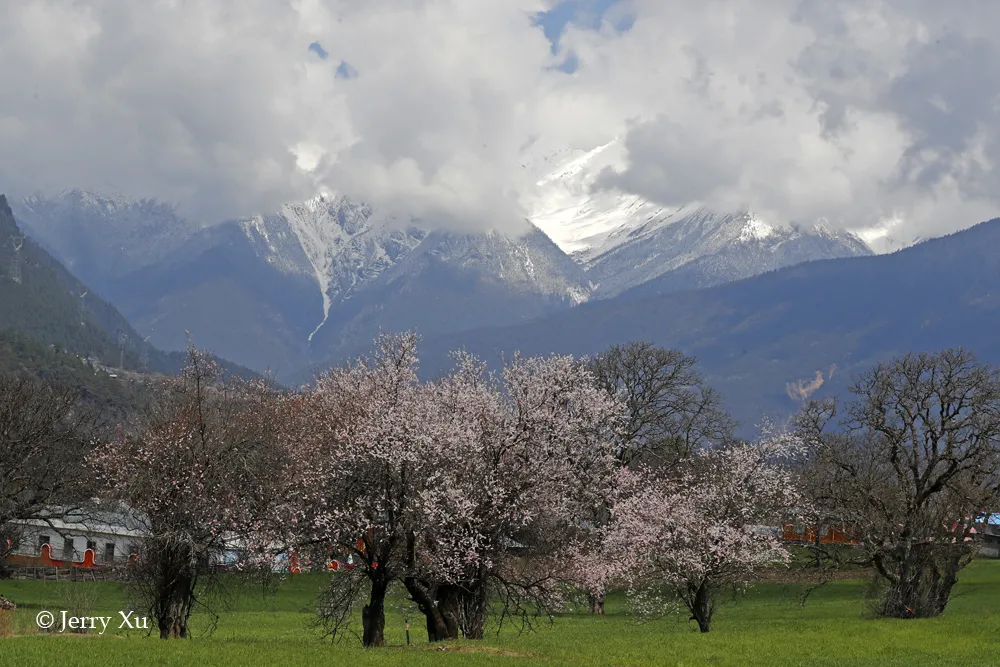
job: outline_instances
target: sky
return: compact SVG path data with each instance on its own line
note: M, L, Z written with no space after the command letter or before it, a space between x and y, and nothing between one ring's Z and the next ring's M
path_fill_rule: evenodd
M835 227L857 229L893 223L906 236L941 235L998 215L1000 206L1000 13L997 0L562 0L20 0L0 3L0 189L16 196L77 187L173 201L190 217L210 222L264 211L326 191L343 192L388 210L460 227L505 229L518 225L525 214L524 193L534 186L522 164L533 156L565 148L587 150L619 137L623 161L603 171L593 187L625 191L671 207L698 201L723 210L747 206L775 224L823 220Z

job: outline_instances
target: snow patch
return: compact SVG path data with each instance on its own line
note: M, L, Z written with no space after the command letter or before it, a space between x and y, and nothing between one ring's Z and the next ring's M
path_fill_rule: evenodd
M759 218L751 212L748 212L746 221L740 231L739 240L742 242L756 241L767 239L775 234L774 228Z
M287 204L281 207L280 215L288 222L313 270L323 301L323 317L319 324L309 335L307 340L311 342L314 336L328 319L332 301L328 293L331 282L331 271L336 254L335 248L342 243L345 233L336 220L329 220L333 199L330 195L321 194L299 205Z

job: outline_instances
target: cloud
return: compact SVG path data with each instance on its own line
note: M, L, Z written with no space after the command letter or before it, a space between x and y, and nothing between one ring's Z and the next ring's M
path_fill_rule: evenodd
M1000 40L985 27L1000 21L1000 4L977 1L971 6L926 1L907 3L867 0L706 2L701 13L682 5L635 0L635 27L618 40L630 44L629 49L581 34L579 38L592 55L582 58L583 69L600 61L608 82L630 63L632 71L657 72L649 81L656 89L640 105L627 131L628 163L625 168L603 174L598 186L628 190L665 204L681 205L694 198L724 207L751 206L779 224L823 219L845 228L873 227L884 221L904 221L893 233L913 237L945 233L997 214L1000 209L1000 122Z
M16 194L79 187L173 200L195 217L210 221L269 210L324 189L348 193L394 212L460 228L514 228L525 213L518 194L531 186L522 167L524 146L592 148L620 135L626 154L621 167L603 172L597 187L626 190L670 206L697 200L721 207L751 206L776 223L826 218L830 224L859 229L895 219L897 237L943 234L996 214L1000 204L1000 38L990 26L1000 25L1000 2L980 0L959 4L925 0L704 0L667 3L660 0L368 0L215 0L34 0L9 6L0 25L0 187Z
M792 382L786 383L786 393L790 399L800 402L804 402L824 385L827 380L832 380L837 368L835 364L828 369L826 378L822 370L816 370L814 378L807 380L800 379Z

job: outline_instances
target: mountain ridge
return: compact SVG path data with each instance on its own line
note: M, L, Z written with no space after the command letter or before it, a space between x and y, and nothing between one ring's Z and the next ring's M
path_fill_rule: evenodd
M823 382L809 393L822 396L844 391L851 376L878 361L906 352L965 346L992 362L1000 362L1000 258L992 249L1000 246L1000 218L890 254L820 260L787 267L724 285L632 299L600 300L520 326L483 329L424 339L424 371L432 375L447 365L447 350L464 348L491 362L516 349L525 354L571 353L579 355L595 354L612 344L640 338L696 356L713 385L722 392L745 428L762 414L780 417L796 410L795 383L812 381L820 370Z
M55 369L79 383L83 377L89 386L99 386L106 393L114 394L113 384L91 379L98 369L175 373L184 366L184 354L179 352L164 352L147 343L118 310L79 280L44 248L32 239L24 237L5 195L0 194L0 236L5 242L0 247L0 353L4 369L40 372ZM19 252L20 280L14 280L15 251L7 238L24 238ZM250 377L255 373L220 359L222 366L230 372Z

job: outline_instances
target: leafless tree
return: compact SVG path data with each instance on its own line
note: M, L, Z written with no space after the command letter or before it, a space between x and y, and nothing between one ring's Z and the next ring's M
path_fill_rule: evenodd
M638 341L613 346L591 360L590 367L603 388L627 406L627 420L623 430L619 459L624 464L640 461L670 465L671 461L687 458L704 445L723 442L731 438L735 424L724 408L720 393L706 385L704 378L696 366L697 360L678 351L660 348L647 341Z
M956 349L933 354L910 354L890 362L877 365L858 379L851 390L855 397L844 412L840 430L831 429L838 411L835 401L807 403L798 418L798 429L814 450L809 474L814 503L829 515L839 517L855 531L863 543L858 563L874 567L877 573L873 602L878 615L903 618L936 616L944 611L959 572L975 555L971 528L978 517L997 508L1000 465L1000 372L979 362L967 351Z
M79 393L75 389L46 382L25 374L2 374L0 378L0 575L7 554L17 542L17 524L11 521L37 518L40 511L54 505L65 506L87 496L87 483L83 463L98 422L98 411L84 404Z
M269 561L267 537L281 487L282 455L275 435L277 398L266 382L226 378L210 356L191 347L188 354L188 366L180 377L167 379L135 429L121 429L116 437L96 448L90 461L102 484L102 497L122 504L146 536L139 556L131 561L126 571L134 603L156 621L162 639L188 637L188 620L193 610L220 592L219 564L243 566L247 572L267 572Z

